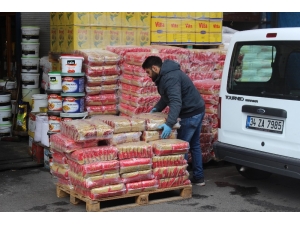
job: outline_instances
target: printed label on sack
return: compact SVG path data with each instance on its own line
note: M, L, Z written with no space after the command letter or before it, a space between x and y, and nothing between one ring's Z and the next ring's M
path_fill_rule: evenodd
M69 97L67 97L63 99L63 111L66 113L80 113L84 111L84 99L83 97L79 98Z
M54 132L60 132L60 126L61 118L56 116L49 116L49 131Z
M83 77L79 78L68 77L64 77L62 80L62 88L63 92L68 93L73 93L84 92L84 79Z

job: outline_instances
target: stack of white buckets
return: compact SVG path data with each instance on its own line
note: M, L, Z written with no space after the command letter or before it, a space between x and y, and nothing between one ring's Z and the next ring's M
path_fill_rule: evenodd
M7 135L11 135L11 125L12 127L11 120L12 113L11 100L11 94L8 92L0 92L0 135L3 136Z
M22 67L21 73L22 79L22 100L29 103L32 109L31 112L40 112L40 107L47 107L47 94L40 94L39 77L39 32L40 28L36 26L21 26L22 32L22 59L21 57Z

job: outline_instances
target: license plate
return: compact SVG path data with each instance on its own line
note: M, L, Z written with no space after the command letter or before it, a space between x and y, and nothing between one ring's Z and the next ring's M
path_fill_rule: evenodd
M254 129L263 131L277 133L282 134L283 132L284 121L282 120L273 119L267 118L257 117L251 116L247 116L246 127L246 128L250 129Z

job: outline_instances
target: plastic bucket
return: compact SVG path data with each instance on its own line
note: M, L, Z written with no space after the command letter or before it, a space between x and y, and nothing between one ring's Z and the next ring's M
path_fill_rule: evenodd
M68 55L63 55L60 57L61 61L62 69L62 73L81 73L82 71L82 63L84 59L84 58L80 56Z
M6 134L11 133L11 126L13 125L9 124L4 124L6 125L0 125L0 134Z
M41 93L40 92L40 89L38 88L34 89L22 89L22 100L25 102L29 102L30 106L32 106L32 95L37 94Z
M10 122L12 114L11 110L0 110L0 125L7 125L11 124L11 120Z
M46 107L46 108L48 107L47 94L33 94L32 97L32 112L40 112L40 107Z
M17 85L15 81L8 81L0 80L0 90L5 90L5 89L7 90L14 89L18 86Z
M62 98L62 104L63 112L66 113L80 113L84 112L84 101L85 93L63 93L61 94Z
M21 43L22 49L22 57L39 57L39 49L40 43L29 43L23 42Z
M21 72L39 72L39 58L27 58L23 57L21 58L22 64L22 68Z
M11 99L11 94L8 92L0 92L0 103L10 103Z
M80 93L84 92L85 83L84 80L84 73L80 73L76 74L62 74L62 84L61 82L62 87L62 91L65 93Z
M54 90L62 90L62 82L61 73L59 72L50 72L48 73L49 77L49 89Z
M79 119L83 119L88 116L88 112L85 112L81 113L60 113L61 121L63 122Z
M37 73L21 73L22 79L22 88L39 88L39 74Z
M23 26L21 27L22 33L22 42L39 42L39 32L40 28L36 26Z

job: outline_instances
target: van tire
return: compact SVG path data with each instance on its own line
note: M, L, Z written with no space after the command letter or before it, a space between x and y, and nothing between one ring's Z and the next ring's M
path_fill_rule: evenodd
M242 166L238 165L236 165L236 168L239 173L244 177L251 180L258 180L265 179L269 178L272 174L272 173L256 169L247 167L243 167L246 169L242 171L241 170Z

